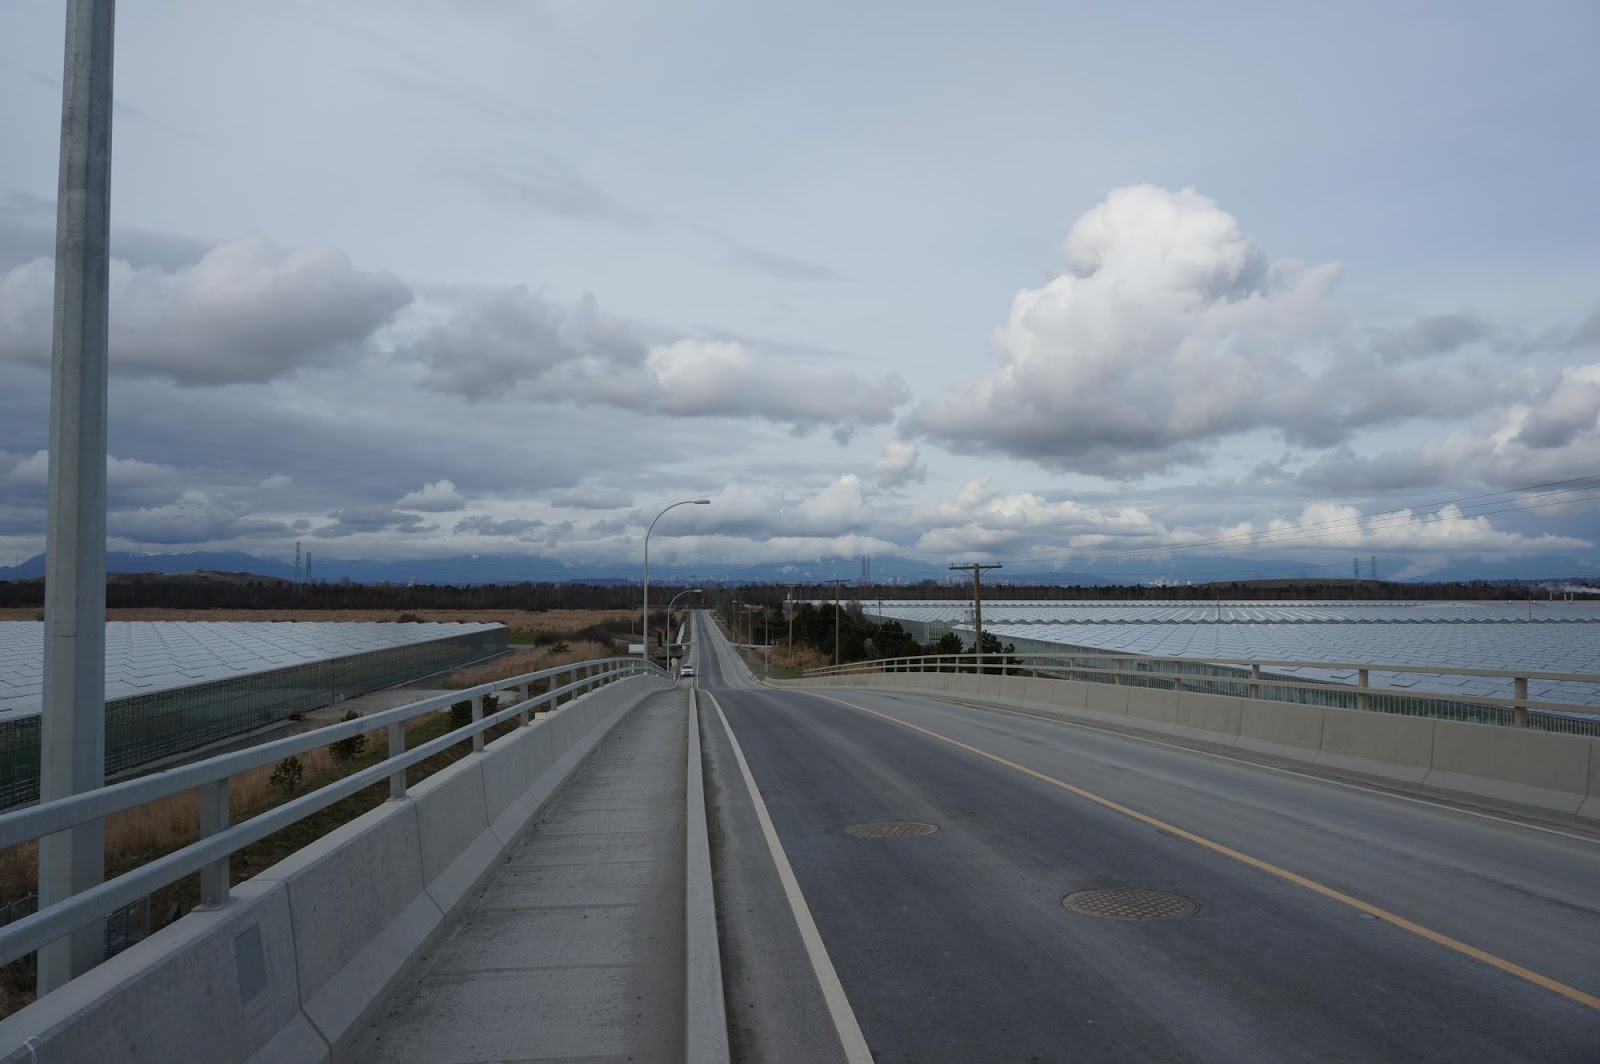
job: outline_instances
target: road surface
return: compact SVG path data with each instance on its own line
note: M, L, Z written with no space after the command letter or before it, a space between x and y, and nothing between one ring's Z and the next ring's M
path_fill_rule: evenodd
M1026 715L880 692L769 690L755 684L701 613L696 634L730 1025L738 1061L847 1061L851 1022L877 1062L1263 1061L1600 1062L1600 838L1582 828L1537 824ZM742 753L801 897L791 906L727 729ZM884 838L847 836L847 826L884 822L933 824L933 834ZM1178 913L1163 919L1112 919L1066 907L1071 895L1125 915ZM814 924L821 946L806 948L806 919ZM836 974L842 1002L826 992L830 972Z

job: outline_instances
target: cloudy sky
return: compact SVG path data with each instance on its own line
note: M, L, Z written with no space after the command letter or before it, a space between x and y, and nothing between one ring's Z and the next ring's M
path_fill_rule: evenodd
M1456 564L1595 573L1600 507L1600 9L1588 0L1532 3L732 3L149 0L119 5L114 136L110 547L156 553L227 548L289 558L298 539L322 558L413 558L464 553L558 557L580 573L636 561L645 524L669 501L705 495L714 505L676 510L651 536L652 559L717 568L776 561L854 577L863 552L889 577L898 558L1157 577L1180 557L1269 558L1338 576L1372 553L1389 575L1420 575ZM0 565L43 550L54 214L64 1L6 0L0 27Z

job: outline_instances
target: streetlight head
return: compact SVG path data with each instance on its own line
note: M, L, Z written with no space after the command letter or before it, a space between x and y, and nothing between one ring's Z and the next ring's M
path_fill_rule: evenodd
M699 505L710 505L710 499L698 499L696 500L692 500L692 504Z

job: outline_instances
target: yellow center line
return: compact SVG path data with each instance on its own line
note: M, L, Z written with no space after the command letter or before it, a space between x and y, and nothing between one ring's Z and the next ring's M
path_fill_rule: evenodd
M1288 870L1176 826L1069 783L898 717L827 695L815 696L892 722L1010 768L1112 810L1356 909L1404 930L1558 994L1600 1012L1600 998L1466 943L1423 926L1394 913Z

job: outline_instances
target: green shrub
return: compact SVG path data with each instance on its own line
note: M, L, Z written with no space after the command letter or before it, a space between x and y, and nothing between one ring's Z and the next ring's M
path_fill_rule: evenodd
M277 764L269 778L269 785L280 792L286 798L291 797L302 787L304 776L304 767L298 757L290 756Z
M358 734L329 744L329 753L335 762L342 765L347 764L363 754L367 744L366 734ZM359 719L362 714L350 709L341 720L346 722Z
M471 721L471 699L461 701L451 704L449 711L450 726L452 730L465 726Z

